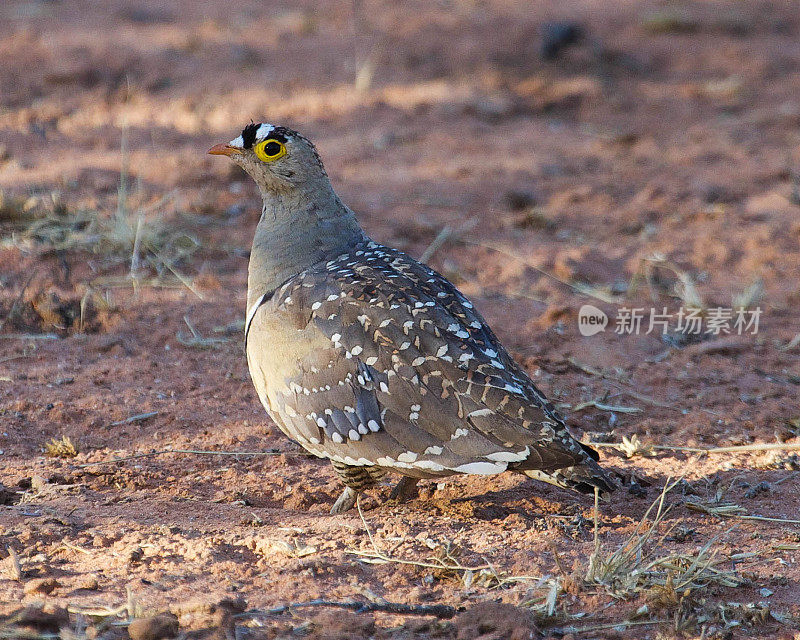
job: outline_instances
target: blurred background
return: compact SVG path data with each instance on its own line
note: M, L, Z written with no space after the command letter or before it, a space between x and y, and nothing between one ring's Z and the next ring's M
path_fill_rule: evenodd
M708 446L793 441L798 431L800 304L800 5L797 1L657 0L524 2L512 0L266 2L259 0L4 0L0 5L0 423L0 459L6 483L23 482L32 467L67 458L85 462L158 447L291 448L263 414L249 383L241 347L247 256L261 201L252 182L237 168L205 153L212 144L232 140L250 120L293 126L316 142L336 189L372 236L429 262L469 295L509 348L586 439ZM250 475L217 473L214 462L152 459L143 475L118 469L114 482L80 479L107 500L136 499L129 516L138 521L159 512L158 501L193 496L230 502L242 491L259 505L277 509L327 509L318 496L338 491L322 465L305 480L310 462L258 461ZM757 335L617 334L613 321L625 307L675 311L682 306L763 309ZM578 309L588 303L611 317L607 330L589 338L577 330ZM797 455L777 450L759 458L757 469L797 469ZM638 457L637 473L667 475L672 465ZM728 471L719 460L701 471L707 476ZM464 480L465 492L482 493L477 480Z

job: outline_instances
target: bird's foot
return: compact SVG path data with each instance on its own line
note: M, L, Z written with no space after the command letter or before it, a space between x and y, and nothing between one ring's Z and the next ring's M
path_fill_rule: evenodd
M334 504L330 511L331 515L337 515L346 512L355 506L359 493L350 487L346 487Z
M404 476L394 487L390 495L389 500L396 500L400 502L404 502L408 500L413 499L419 496L419 491L417 485L420 479L411 477Z

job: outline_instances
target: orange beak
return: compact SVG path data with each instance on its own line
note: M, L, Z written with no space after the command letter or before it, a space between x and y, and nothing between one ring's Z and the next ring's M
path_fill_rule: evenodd
M213 155L219 155L230 156L243 153L242 149L237 148L225 143L221 143L215 145L209 149L207 153Z

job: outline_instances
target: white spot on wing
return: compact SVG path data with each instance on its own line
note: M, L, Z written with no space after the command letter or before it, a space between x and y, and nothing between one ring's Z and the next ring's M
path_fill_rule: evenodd
M506 462L499 462L495 463L489 462L469 462L453 468L453 471L469 474L475 474L486 475L498 473L506 470L507 466Z
M413 466L417 468L425 469L437 472L442 471L446 468L442 465L433 461L427 460L419 460L415 462L414 461Z
M491 415L495 412L488 408L482 408L484 409L475 410L469 413L467 417L479 417Z
M518 462L528 458L530 451L527 446L523 451L518 452L502 451L486 455L485 457L490 460L498 462Z

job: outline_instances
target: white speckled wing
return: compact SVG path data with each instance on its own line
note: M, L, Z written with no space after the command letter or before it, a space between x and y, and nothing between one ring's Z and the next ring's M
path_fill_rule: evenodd
M501 345L468 300L442 276L401 253L370 241L331 261L300 274L285 284L261 307L260 313L273 314L294 328L298 342L323 346L303 351L291 373L271 383L278 389L268 410L287 433L315 454L353 465L380 465L419 477L457 473L491 474L510 468L549 471L593 462L585 450L568 434L558 414ZM270 357L247 348L252 370L259 374L259 359Z

